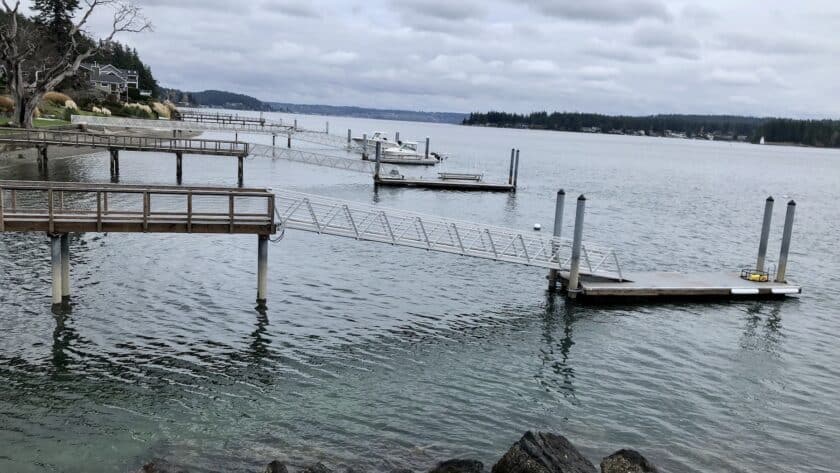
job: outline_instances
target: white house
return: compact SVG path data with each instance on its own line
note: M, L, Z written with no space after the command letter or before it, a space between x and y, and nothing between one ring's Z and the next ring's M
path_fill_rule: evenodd
M86 73L89 81L94 87L107 92L116 93L124 93L130 88L139 89L139 77L137 71L121 69L109 64L103 65L94 63L92 64L82 64L80 70Z

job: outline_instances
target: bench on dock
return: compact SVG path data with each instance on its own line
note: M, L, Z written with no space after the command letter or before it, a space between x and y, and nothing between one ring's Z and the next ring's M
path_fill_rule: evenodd
M467 173L440 172L439 172L438 175L440 179L445 180L454 180L477 181L481 181L483 177L483 174Z

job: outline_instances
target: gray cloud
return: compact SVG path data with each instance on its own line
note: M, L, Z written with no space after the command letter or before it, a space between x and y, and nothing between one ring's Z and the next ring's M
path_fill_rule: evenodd
M525 0L525 2L537 10L548 15L575 20L614 23L626 23L644 19L655 19L665 21L671 20L672 16L664 4L655 0L611 0L589 1L541 0Z
M559 0L401 0L258 0L247 2L223 0L138 0L156 26L154 34L124 35L120 39L138 50L163 85L188 90L213 88L246 93L264 100L435 110L573 110L606 113L742 113L805 116L837 115L840 105L835 83L840 71L836 58L836 19L840 17L840 3L829 0L814 0L798 5L794 13L783 0L674 0L666 3L654 0L613 0L590 2ZM104 10L91 21L92 33L106 30L109 17Z

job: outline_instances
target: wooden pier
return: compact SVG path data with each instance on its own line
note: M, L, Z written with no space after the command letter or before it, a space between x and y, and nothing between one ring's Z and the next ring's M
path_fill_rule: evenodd
M250 117L228 114L215 114L187 111L179 112L180 121L202 123L214 123L230 125L254 125L265 126L267 121L263 118ZM276 125L280 125L278 122Z
M152 137L148 136L104 134L64 131L17 129L1 129L0 134L0 143L37 148L39 153L38 163L43 175L48 175L48 146L76 147L100 149L107 149L110 154L110 169L112 177L119 176L119 151L128 151L174 153L176 157L176 179L180 183L182 179L182 162L184 154L215 156L229 156L238 158L238 182L242 187L244 178L244 159L249 153L249 144L238 141Z
M69 296L69 233L98 232L174 233L197 234L258 234L258 303L265 304L267 281L267 247L269 235L276 233L274 194L265 189L124 185L88 183L68 183L37 181L0 181L0 232L45 232L51 237L53 268L53 305L60 306Z

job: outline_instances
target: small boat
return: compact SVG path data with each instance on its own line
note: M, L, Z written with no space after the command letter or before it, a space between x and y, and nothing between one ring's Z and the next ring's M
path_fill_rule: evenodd
M421 158L425 156L417 152L417 142L402 141L399 145L394 145L389 143L388 147L383 148L382 151L383 156L390 157L419 158Z
M398 146L398 144L393 141L389 140L387 136L384 132L379 131L375 131L373 134L367 137L367 144L364 137L355 137L351 139L360 146L367 146L371 150L375 150L376 143L378 142L382 143L382 148L389 147Z

